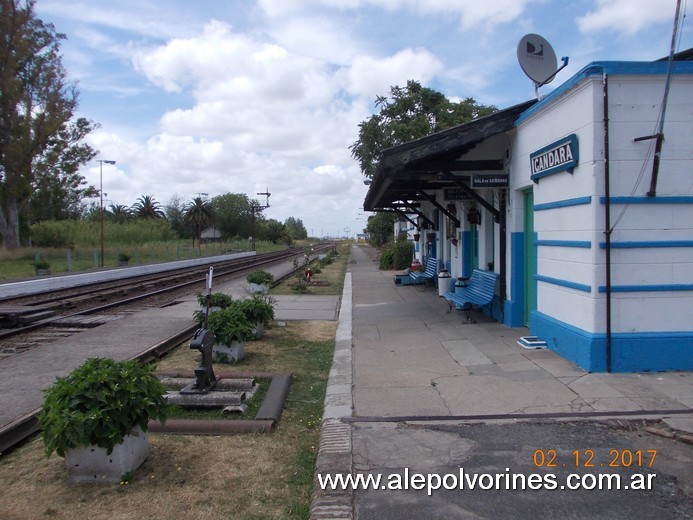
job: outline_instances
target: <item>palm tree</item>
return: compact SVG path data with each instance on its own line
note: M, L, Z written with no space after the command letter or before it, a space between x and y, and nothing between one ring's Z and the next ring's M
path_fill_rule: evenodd
M154 200L153 196L147 195L142 195L131 208L132 213L139 218L165 218L165 214L161 208L160 204Z
M127 206L118 204L118 205L111 204L109 207L109 211L110 217L114 222L121 224L127 221L131 216L130 210Z
M211 203L198 196L185 206L184 211L184 222L194 225L195 233L193 237L193 248L194 246L195 236L198 240L198 247L200 247L201 239L201 235L203 228L213 223L216 219L216 215Z

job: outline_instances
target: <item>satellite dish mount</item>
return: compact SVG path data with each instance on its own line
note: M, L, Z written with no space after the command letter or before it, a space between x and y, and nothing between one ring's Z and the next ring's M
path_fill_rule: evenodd
M535 96L539 98L538 88L552 81L559 71L560 71L568 65L569 57L561 57L563 64L557 69L557 61L555 52L549 42L539 35L535 34L527 34L522 38L518 44L517 51L518 60L522 69L529 78L533 81L535 88Z

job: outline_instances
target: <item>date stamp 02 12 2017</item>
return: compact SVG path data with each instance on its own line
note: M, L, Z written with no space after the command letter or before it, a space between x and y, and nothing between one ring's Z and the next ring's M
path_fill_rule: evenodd
M533 454L532 462L536 467L551 468L565 467L578 468L590 468L605 467L616 468L620 467L649 468L653 467L657 454L657 450L653 449L644 450L614 449L609 450L607 455L603 457L597 455L593 449L574 449L569 456L560 455L556 449L536 449Z

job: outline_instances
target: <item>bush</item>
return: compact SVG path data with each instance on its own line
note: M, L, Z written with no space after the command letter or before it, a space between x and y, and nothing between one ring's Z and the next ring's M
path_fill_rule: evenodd
M408 268L411 264L414 248L414 244L404 238L400 237L394 242L389 242L382 247L379 265L379 269L384 270L390 270L394 269L399 270Z
M116 361L105 358L90 358L66 377L57 378L56 382L44 391L44 403L38 419L42 429L42 435L47 457L54 451L64 458L66 450L82 446L96 445L107 450L108 455L137 425L146 433L149 419L165 421L168 414L168 405L164 397L166 390L154 374L154 366L142 366L136 361Z
M271 285L274 280L274 276L270 273L265 271L260 270L258 271L254 271L248 274L246 278L247 282L260 285Z

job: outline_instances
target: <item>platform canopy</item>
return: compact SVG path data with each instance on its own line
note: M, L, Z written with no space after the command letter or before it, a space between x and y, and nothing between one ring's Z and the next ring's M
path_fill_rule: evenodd
M503 153L487 158L472 160L460 159L480 143L493 136L513 129L515 120L537 100L530 100L487 116L386 149L382 153L364 202L364 210L369 211L384 211L415 212L422 200L432 200L428 192L449 188L467 190L474 195L469 187L469 174L474 173L500 173L504 170Z

